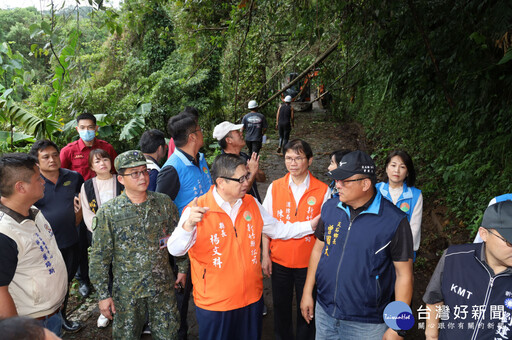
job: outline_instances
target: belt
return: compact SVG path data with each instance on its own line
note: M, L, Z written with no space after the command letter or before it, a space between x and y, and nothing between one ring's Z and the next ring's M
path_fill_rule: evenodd
M58 313L60 310L60 308L58 309L52 313L48 315L40 317L34 318L37 320L42 320L42 321L46 320L46 319L51 317Z

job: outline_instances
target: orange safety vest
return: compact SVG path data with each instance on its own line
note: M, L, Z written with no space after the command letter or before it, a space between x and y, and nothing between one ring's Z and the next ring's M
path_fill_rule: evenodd
M310 220L320 213L323 202L328 186L314 177L309 172L310 180L309 186L301 198L297 205L289 185L289 174L277 180L272 183L272 200L273 216L284 223ZM291 239L285 240L275 239L271 239L270 244L270 256L272 261L289 268L304 268L308 267L310 255L316 239L314 235L310 235L299 239Z
M260 259L260 249L263 221L257 205L253 197L249 195L244 196L234 226L229 216L218 206L213 195L213 186L206 194L198 198L198 205L211 208L204 216L202 221L197 224L197 236L195 244L188 251L190 259L194 299L196 305L203 309L214 311L227 311L244 307L258 301L262 297L263 288L262 273Z

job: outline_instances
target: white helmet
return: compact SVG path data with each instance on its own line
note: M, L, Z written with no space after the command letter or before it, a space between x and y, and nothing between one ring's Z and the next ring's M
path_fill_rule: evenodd
M250 101L249 101L248 105L248 109L250 109L257 108L258 106L258 104L256 100L252 100Z
M288 95L284 98L284 102L289 103L292 101L292 97L289 95Z

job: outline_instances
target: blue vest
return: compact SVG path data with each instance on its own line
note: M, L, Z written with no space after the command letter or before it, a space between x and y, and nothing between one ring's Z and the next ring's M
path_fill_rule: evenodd
M175 151L165 163L162 168L170 165L174 167L178 174L180 185L179 191L174 201L178 209L180 216L185 206L195 198L201 196L207 192L212 184L209 169L203 154L199 152L199 167L193 164L180 150L176 148Z
M398 199L396 206L401 210L407 214L408 221L410 221L415 207L419 197L422 191L414 187L408 187L404 181L403 185L403 189L402 193ZM385 198L392 202L391 196L389 192L389 182L381 182L377 183L376 187Z
M481 259L481 253L484 249L484 243L470 244L457 245L449 247L446 254L442 280L442 292L445 305L449 306L449 313L446 320L440 320L440 323L444 323L444 329L440 331L439 339L512 339L511 315L512 311L512 270L508 270L497 275L492 275L489 267ZM506 324L509 329L501 328L502 333L498 334L498 323L502 322L497 314L491 313L491 308L501 309L501 315L505 314ZM473 306L486 306L485 312L473 317ZM493 328L489 328L489 323L494 323ZM469 323L473 323L473 328L469 329ZM468 312L464 319L463 311ZM456 327L449 327L450 322ZM463 327L458 327L461 322Z
M375 197L369 208L350 221L350 212L348 207L344 207L337 196L328 200L322 208L321 217L325 227L324 246L316 273L317 293L317 300L327 314L337 319L369 323L383 323L383 310L389 302L393 301L395 278L395 271L390 253L390 244L401 221L405 218L405 214L380 195L378 190Z
M509 200L512 201L512 193L507 193L509 194L505 194L495 197L496 201L496 203Z

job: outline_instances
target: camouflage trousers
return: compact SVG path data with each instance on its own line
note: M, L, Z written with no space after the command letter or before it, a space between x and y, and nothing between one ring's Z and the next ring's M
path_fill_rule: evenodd
M169 289L154 296L150 297L135 299L128 295L114 297L116 312L114 316L112 328L112 338L126 340L130 339L139 340L146 320L146 312L149 316L149 324L151 331L152 338L158 340L171 340L178 339L179 319L179 314L173 290Z

